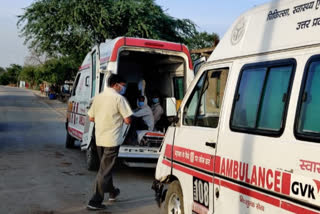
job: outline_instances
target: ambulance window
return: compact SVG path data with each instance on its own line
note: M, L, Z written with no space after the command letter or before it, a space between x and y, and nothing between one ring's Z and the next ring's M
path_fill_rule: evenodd
M199 98L204 84L204 80L206 76L204 73L202 76L195 87L194 90L188 100L185 107L184 108L184 117L183 124L191 126L194 125L195 118L198 102L199 104Z
M207 71L203 74L195 88L186 105L184 111L184 125L196 126L216 128L218 124L221 105L227 78L228 73L228 69L221 69L219 70L213 70Z
M91 97L94 97L96 89L96 51L94 51L92 55L92 84L91 93Z
M72 91L72 96L75 96L76 94L76 92L79 81L81 74L80 72L76 77L76 78Z
M103 92L104 90L104 88L105 84L104 84L105 82L104 75L105 77L104 73L100 73L99 78L100 82L99 87L99 92Z
M240 127L244 127L255 128L255 124L257 117L258 107L262 89L263 88L264 78L266 74L266 68L260 68L258 69L249 69L243 72L242 74L240 86L238 90L238 94L236 98L237 103L234 110L233 125Z
M283 127L286 109L288 103L293 70L294 66L293 61L289 60L290 64L283 62L257 64L254 66L250 66L242 71L237 91L235 95L234 104L231 120L231 129L245 132L272 135L278 135Z
M184 77L175 77L173 78L174 82L174 95L177 101L178 100L182 100L184 95Z
M303 83L298 106L297 114L297 118L295 126L295 132L297 136L308 139L312 141L319 141L320 139L320 93L319 95L320 87L320 60L318 56L316 59L310 61L307 68Z

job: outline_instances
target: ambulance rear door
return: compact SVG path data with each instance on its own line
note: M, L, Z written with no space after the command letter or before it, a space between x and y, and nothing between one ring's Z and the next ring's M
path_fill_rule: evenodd
M98 46L95 46L92 51L90 55L90 63L91 67L90 71L91 75L90 86L90 96L86 99L88 99L86 103L86 110L88 111L92 103L94 96L98 94L100 90L99 91L99 87L101 83L100 78L104 79L102 78L104 77L99 74L100 68L99 70L100 65L99 60L99 50ZM84 127L84 132L81 147L82 150L87 149L90 143L93 134L94 127L94 123L89 121L89 118L86 114L86 119Z
M83 137L87 108L89 104L90 98L90 85L91 69L92 67L90 61L90 53L88 53L83 62L76 77L74 85L71 96L69 100L68 107L68 131L72 136L81 141Z

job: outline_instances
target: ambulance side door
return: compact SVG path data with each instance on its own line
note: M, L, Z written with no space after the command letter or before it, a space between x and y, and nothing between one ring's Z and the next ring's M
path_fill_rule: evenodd
M210 67L206 66L204 72L199 71L201 75L198 75L196 82L191 92L188 90L187 97L183 102L181 107L180 126L176 128L175 139L172 149L172 171L174 175L178 177L183 192L184 200L184 208L186 213L213 213L213 207L214 195L213 190L214 180L213 176L214 162L218 137L220 111L222 106L222 101L229 69L226 64L224 67Z
M99 93L99 87L100 83L99 78L99 66L100 68L99 59L99 52L97 47L97 45L93 51L92 50L91 57L91 99L97 94Z
M86 95L87 97L85 104L86 110L86 114L84 126L83 136L81 145L81 149L83 150L87 149L90 144L91 139L93 134L94 127L94 123L89 121L89 116L88 118L87 111L90 109L94 96L98 94L100 90L99 91L101 81L100 83L100 78L103 78L103 76L99 75L99 69L100 65L99 60L99 52L97 46L96 46L91 53L90 58L91 69L90 70L90 89L89 94Z
M89 73L89 69L85 68L79 72L75 80L75 83L72 92L71 98L69 99L68 108L68 132L74 137L78 140L82 140L83 133L84 127L84 123L86 116L86 104L88 99L89 85L89 79L90 75Z

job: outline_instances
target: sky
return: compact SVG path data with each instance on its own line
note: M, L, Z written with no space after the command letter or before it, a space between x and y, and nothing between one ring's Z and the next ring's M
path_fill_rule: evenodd
M205 31L209 33L217 33L222 38L224 34L228 29L228 28L239 15L248 10L254 7L270 1L271 0L225 0L221 1L213 0L155 0L156 4L160 5L167 14L173 17L181 19L184 18L192 20L197 26L200 32ZM16 25L18 19L17 16L23 14L23 9L30 5L34 0L0 0L0 49L0 67L7 67L11 64L17 64L24 65L25 59L29 54L27 47L24 44L24 38L19 37L19 31Z

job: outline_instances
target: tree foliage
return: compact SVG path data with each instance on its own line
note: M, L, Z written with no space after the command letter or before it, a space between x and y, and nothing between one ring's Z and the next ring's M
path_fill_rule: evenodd
M120 36L140 37L165 40L177 42L184 42L186 38L192 36L196 31L194 23L187 19L176 19L164 13L161 7L155 4L154 0L67 0L63 1L57 0L37 0L28 7L24 9L23 15L19 16L18 26L20 29L21 35L25 37L25 42L32 48L41 53L44 52L52 56L67 56L82 60L83 57L94 44Z
M7 68L6 68L9 78L9 83L12 84L16 84L18 81L19 80L19 76L22 70L22 66L21 66L17 64L12 64Z
M48 82L52 84L61 85L63 84L65 80L72 80L77 70L74 62L70 59L66 57L60 57L58 58L53 58L49 60L47 60L44 64L34 65L28 65L24 66L19 76L19 79L26 81L33 87L34 87L40 84L44 81Z
M19 77L24 80L28 81L31 85L38 84L44 81L60 85L66 80L73 79L78 67L82 61L85 55L94 44L103 42L107 39L111 39L120 36L138 37L163 40L184 43L191 49L207 47L212 47L212 44L219 39L216 34L200 33L196 30L195 24L190 19L177 19L166 14L160 6L156 5L155 0L41 0L35 0L29 7L25 8L23 14L18 17L19 19L17 24L20 31L20 35L25 38L25 42L31 51L31 55L28 60ZM7 82L14 80L5 71L4 81Z
M5 73L1 73L0 76L0 85L7 85L11 82L9 82L9 77L7 72L3 72Z
M15 64L11 64L6 70L5 72L1 72L0 77L0 83L1 85L16 84L18 83L20 72L21 74L22 66Z
M72 80L77 70L71 60L65 57L61 57L59 58L54 58L49 60L45 62L43 66L40 67L40 76L42 80L59 85L63 84L65 80Z
M5 68L1 67L0 68L0 74L4 73L6 71Z
M46 62L48 58L46 54L42 53L39 53L37 52L33 49L29 49L29 55L25 57L25 62L24 64L28 66L31 65L35 66L36 65L42 65Z
M39 69L38 66L27 65L25 66L24 66L19 76L19 79L25 81L26 81L31 85L29 86L33 87L37 84L41 83L41 79L38 78Z
M196 32L193 36L186 39L186 44L188 45L189 49L198 49L212 47L219 42L219 37L218 35L214 33L210 34L206 32Z

